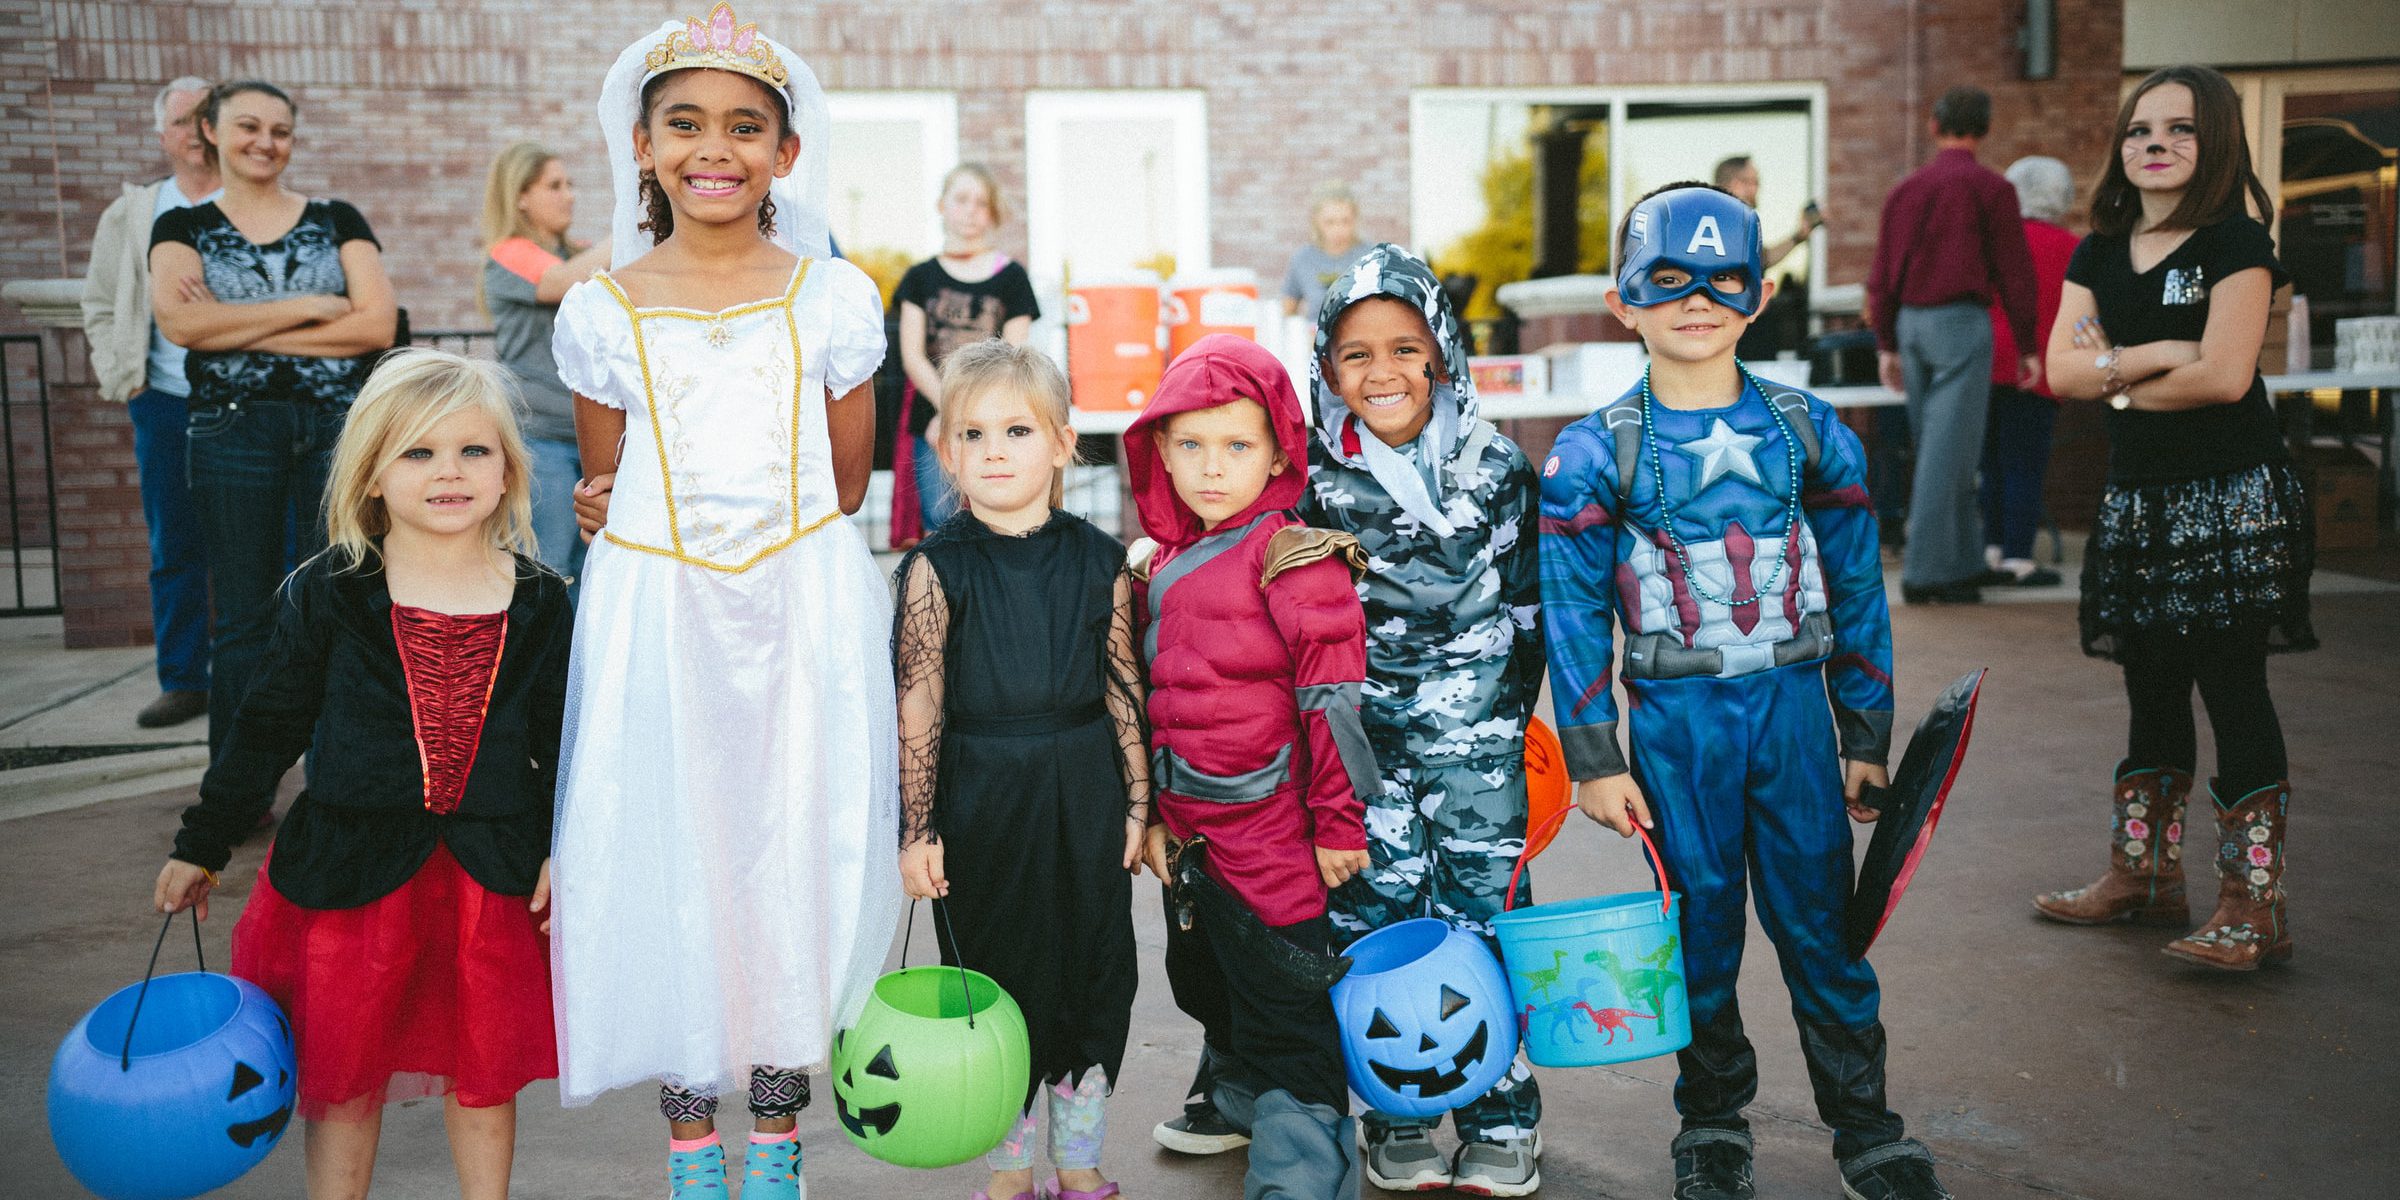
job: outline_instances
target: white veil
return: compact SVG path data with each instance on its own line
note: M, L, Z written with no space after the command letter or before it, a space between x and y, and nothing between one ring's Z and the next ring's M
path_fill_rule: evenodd
M770 194L776 208L773 242L799 256L817 258L829 256L828 210L830 117L826 97L811 68L789 48L759 34L787 68L786 94L792 128L801 140L800 155L790 174L771 183ZM652 74L646 68L646 58L672 34L686 30L686 23L670 21L626 48L606 76L597 108L614 191L611 269L619 268L655 248L656 240L638 227L646 216L633 149L632 132L640 116L640 93Z

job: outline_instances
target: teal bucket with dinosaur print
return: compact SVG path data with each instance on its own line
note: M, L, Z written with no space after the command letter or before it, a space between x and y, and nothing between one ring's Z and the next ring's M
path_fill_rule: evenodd
M1571 1067L1616 1064L1670 1054L1687 1046L1692 1038L1676 907L1681 898L1669 890L1662 863L1646 831L1638 829L1658 877L1659 889L1509 908L1492 921L1512 990L1515 1014L1526 1055L1538 1067ZM1552 817L1554 822L1575 811L1569 807ZM1507 895L1518 894L1513 876Z

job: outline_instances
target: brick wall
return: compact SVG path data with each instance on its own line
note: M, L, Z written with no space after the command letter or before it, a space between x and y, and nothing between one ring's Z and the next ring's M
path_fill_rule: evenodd
M133 430L125 405L102 402L89 366L88 349L79 330L52 328L43 331L52 419L52 461L58 509L55 545L60 575L59 601L65 613L65 645L72 648L148 645L152 634L148 587L148 552L133 445Z
M1974 0L1697 0L1670 6L1631 0L1365 0L1264 5L1248 0L836 0L805 5L754 0L740 11L807 57L829 89L951 89L959 94L961 153L992 163L1011 194L1023 195L1023 95L1031 88L1204 88L1209 94L1214 259L1274 276L1306 233L1302 199L1318 180L1351 177L1369 218L1405 212L1408 193L1407 97L1413 88L1825 80L1829 94L1833 282L1860 279L1872 252L1873 216L1887 187L1927 152L1923 117L1931 98L1955 82L1992 89L1998 118L1987 160L2048 151L2087 171L2103 150L2121 72L2122 0L2059 0L2060 78L2040 84L2015 82L2014 5ZM704 0L451 0L364 4L309 0L27 0L0 9L0 280L81 273L91 227L121 181L159 169L147 102L157 84L177 74L260 76L288 86L302 109L291 186L356 202L380 234L401 296L419 327L472 324L479 188L491 154L522 136L551 143L585 185L582 232L598 232L608 203L591 108L606 64L638 32L702 8ZM1003 247L1022 253L1022 226L1009 227Z

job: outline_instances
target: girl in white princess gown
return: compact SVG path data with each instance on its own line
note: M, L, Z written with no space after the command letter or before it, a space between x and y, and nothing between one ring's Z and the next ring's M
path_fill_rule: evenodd
M627 50L610 75L600 105L618 190L614 269L568 292L557 317L554 347L561 379L577 394L579 444L595 475L578 489L578 512L597 530L585 565L573 647L554 854L555 970L562 1095L571 1106L628 1083L661 1080L674 1194L723 1196L724 1154L713 1127L717 1093L747 1083L754 1124L743 1172L748 1200L801 1195L795 1117L835 1029L855 1015L883 962L898 912L895 706L885 644L890 602L860 532L843 517L863 499L873 436L871 377L884 356L880 295L863 272L825 255L825 102L805 64L719 7L707 22L671 23Z

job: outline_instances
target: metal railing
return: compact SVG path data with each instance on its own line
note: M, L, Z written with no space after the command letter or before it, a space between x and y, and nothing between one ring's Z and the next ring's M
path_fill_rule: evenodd
M58 511L45 352L38 335L0 335L0 444L7 448L5 475L8 511L4 547L6 574L0 581L0 617L61 614L57 537Z

